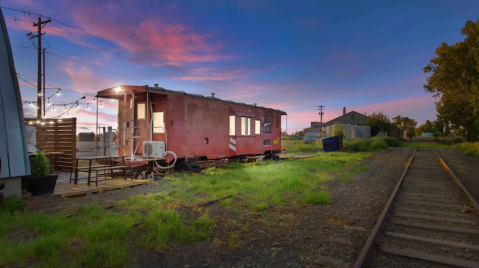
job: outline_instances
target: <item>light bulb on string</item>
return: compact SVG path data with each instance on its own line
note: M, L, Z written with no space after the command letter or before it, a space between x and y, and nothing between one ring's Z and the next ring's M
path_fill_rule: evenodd
M66 110L67 110L66 105L64 105L65 109Z
M103 105L101 101L100 103L100 107L103 107Z
M50 104L50 101L48 97L48 101L47 104Z
M56 93L57 97L58 96L62 95L60 93L61 89L58 89L58 91Z
M92 102L94 102L92 103L96 102L96 98L94 98Z
M52 111L55 111L55 107L56 106L52 105Z
M89 104L87 102L87 106L86 109L89 110L90 110Z

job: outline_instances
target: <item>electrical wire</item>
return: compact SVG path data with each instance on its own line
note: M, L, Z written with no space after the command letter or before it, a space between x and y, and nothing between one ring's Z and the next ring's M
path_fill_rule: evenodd
M64 59L67 60L84 65L89 67L103 71L108 73L132 80L147 84L147 82L133 78L128 77L121 74L115 73L98 67L88 64L66 57L56 54L52 52L47 52L47 53Z
M175 69L176 71L180 71L191 76L202 78L206 78L206 77L189 72L185 69L174 65L169 64L165 64L165 62L149 56L140 53L123 46L117 44L109 40L99 36L90 33L77 27L72 26L59 20L48 17L51 20L82 33L93 37L116 47L126 51L154 62L164 64L171 69ZM162 72L168 75L173 76L179 77L181 80L181 76L180 76L165 72L161 70L132 60L117 54L88 43L84 41L65 34L60 32L53 29L49 29L58 33L89 45L130 61ZM280 105L291 104L303 105L304 104L294 103L277 99L275 103L269 100L276 100L270 96L266 96L268 101L264 100L262 101L267 103ZM204 87L207 87L211 89L216 90L237 96L241 98L245 97L231 92L222 90L215 88L210 87L200 83L194 81L188 80L188 82L194 83ZM254 93L244 90L240 90L218 81L205 81L212 83L220 84L225 87L231 88L231 90L239 91L243 93L248 93L252 94ZM19 12L26 12L14 8L2 7L11 10ZM257 95L256 99L262 99L261 95ZM29 14L36 14L42 16L41 14L29 12ZM249 99L254 99L252 98L246 98Z
M94 95L82 92L71 90L66 89L62 88L56 87L47 83L44 83L47 85L51 87L53 88L51 89L59 89L63 91L74 92L74 93L78 93L89 96L96 97L96 95ZM36 81L37 79L32 78L22 74L18 73L17 74L17 75L22 76L31 80ZM36 88L36 85L35 86Z

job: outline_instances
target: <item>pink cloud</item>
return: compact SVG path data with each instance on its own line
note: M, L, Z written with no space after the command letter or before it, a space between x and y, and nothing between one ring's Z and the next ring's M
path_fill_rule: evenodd
M246 78L262 73L270 71L275 67L264 69L238 69L240 68L232 69L226 69L222 68L222 69L211 67L207 67L205 68L200 68L189 71L194 75L188 76L184 76L180 77L181 80L190 81L188 80L199 81L218 81L236 79L242 78Z
M120 19L116 20L106 16L102 8L97 7L98 3L94 2L95 8L82 6L72 14L75 25L81 25L86 30L94 34L116 42L120 45L141 53L152 55L169 63L175 63L180 64L184 62L203 62L232 59L236 57L229 55L223 55L218 53L222 46L220 42L209 42L208 39L214 35L210 33L199 33L195 29L180 22L160 15L156 16L137 17L133 16L128 20ZM132 23L133 18L138 21Z

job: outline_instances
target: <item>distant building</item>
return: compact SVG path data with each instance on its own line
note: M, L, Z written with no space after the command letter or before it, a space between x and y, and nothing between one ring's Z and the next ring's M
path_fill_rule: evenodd
M346 113L346 109L344 106L343 111L343 115L324 123L318 122L311 122L311 127L303 129L305 133L309 132L313 132L320 133L325 132L325 127L332 125L336 123L342 124L361 125L363 125L367 118L368 117L364 114L363 114L353 111Z
M95 140L95 134L92 132L86 133L88 132L81 132L83 133L79 133L79 141L84 142L94 142Z

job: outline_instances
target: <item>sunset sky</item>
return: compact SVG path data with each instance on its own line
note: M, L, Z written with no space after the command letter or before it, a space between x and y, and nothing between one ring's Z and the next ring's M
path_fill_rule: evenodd
M435 55L435 49L443 42L451 44L465 39L460 32L466 21L478 19L479 1L292 1L246 0L149 1L133 0L115 1L1 0L0 6L41 14L54 20L44 28L44 38L49 45L46 63L46 80L48 85L93 95L100 90L118 85L152 85L156 83L165 88L206 95L215 92L218 98L260 105L283 110L288 113L288 133L308 127L311 121L319 121L317 105L326 105L324 121L340 116L344 108L362 113L383 112L391 117L399 115L414 118L420 124L435 118L434 98L422 89L427 77L422 70ZM37 53L26 34L35 30L30 22L38 19L37 15L2 9L7 22L17 72L34 85L36 79ZM87 96L80 109L72 110L67 117L78 117L80 132L94 130L96 106L85 104L92 102L93 96ZM117 102L104 101L100 111L100 125L116 126ZM60 96L50 98L50 103L63 104L80 99L84 94L62 91ZM20 80L23 101L36 101L36 88ZM54 117L66 110L62 106L47 112L47 117ZM25 117L36 116L35 108L25 105ZM55 93L56 89L47 89L47 97Z

